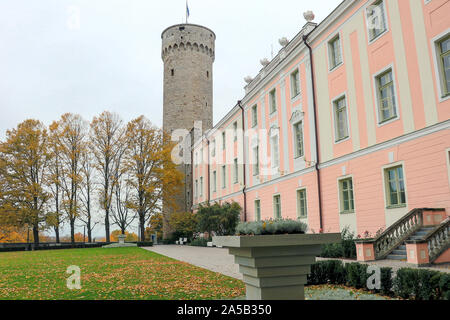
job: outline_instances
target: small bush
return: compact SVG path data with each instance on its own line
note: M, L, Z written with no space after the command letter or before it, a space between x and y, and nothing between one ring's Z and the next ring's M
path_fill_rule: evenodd
M153 246L153 242L149 241L139 241L141 242L137 242L137 246L140 247L149 247Z
M324 245L322 247L322 251L320 256L326 258L343 258L356 259L356 248L354 234L347 229L349 228L344 228L341 234L342 239L340 243L335 243Z
M202 238L199 238L192 240L193 241L189 244L192 246L203 247L207 247L207 244L210 240Z
M243 222L239 223L236 229L236 235L268 235L291 234L304 234L307 230L307 225L302 222L297 220L283 219L275 219L277 220L272 220L253 222Z
M441 275L439 283L439 289L441 298L445 300L450 300L450 274L449 274L446 273Z
M417 297L419 289L418 283L419 279L419 273L417 269L402 268L397 271L396 276L394 280L394 291L396 295L404 299L411 299Z
M367 274L363 276L363 272L367 272L367 265L363 265L355 262L356 263L349 263L345 265L345 267L347 278L347 284L350 286L358 289L363 288L366 286Z
M388 296L392 295L392 288L393 284L392 275L392 268L387 267L383 267L380 271L381 271L381 288L380 292L384 295Z

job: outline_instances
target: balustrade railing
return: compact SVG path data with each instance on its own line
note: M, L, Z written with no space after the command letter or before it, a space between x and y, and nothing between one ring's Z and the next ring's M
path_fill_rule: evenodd
M374 246L375 255L375 259L384 259L388 255L396 248L400 245L407 239L416 232L423 226L423 209L414 209L387 229L379 236L373 240Z
M428 245L428 251L429 255L430 263L434 262L442 253L450 247L450 218L447 218L435 231L427 236L425 240Z

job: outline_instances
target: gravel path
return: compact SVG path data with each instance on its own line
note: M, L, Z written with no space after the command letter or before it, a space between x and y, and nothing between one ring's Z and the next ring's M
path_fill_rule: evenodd
M159 254L203 268L229 276L238 279L242 280L242 275L240 274L238 265L234 261L234 257L228 254L228 249L220 248L183 246L179 245L158 245L156 246L143 248L145 249ZM383 267L392 267L394 272L403 267L413 267L401 261L389 260L383 260L379 261L366 263L370 265L374 264ZM428 269L450 273L450 264L445 265L428 267ZM337 260L342 260L344 263L355 262L354 260L336 259ZM327 260L332 260L334 259L320 258L316 258L316 261Z
M175 245L159 245L151 247L145 247L144 249L169 257L177 260L186 262L196 266L216 272L238 279L242 280L242 275L240 274L238 265L234 263L234 257L228 254L228 249L218 248L211 248Z

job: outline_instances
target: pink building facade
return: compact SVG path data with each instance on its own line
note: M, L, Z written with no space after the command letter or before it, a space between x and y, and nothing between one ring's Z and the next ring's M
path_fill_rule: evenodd
M450 39L450 0L385 0L379 1L345 0L319 25L309 21L292 40L247 84L245 96L216 126L195 143L193 150L193 209L206 202L239 202L243 208L242 220L250 221L281 217L305 220L312 232L340 232L346 227L356 234L375 233L390 226L414 208L443 208L450 214Z

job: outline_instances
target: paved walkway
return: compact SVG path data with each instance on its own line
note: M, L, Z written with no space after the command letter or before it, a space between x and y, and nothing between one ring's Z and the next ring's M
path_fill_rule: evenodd
M242 276L239 271L238 265L234 263L234 257L228 254L228 249L218 248L211 248L174 245L157 245L157 246L143 248L145 249L177 260L186 262L199 267L223 274L235 278L242 280ZM370 265L374 264L383 267L391 267L395 273L399 268L406 267L413 267L401 261L391 260L380 260L382 261L368 262L366 263ZM434 266L427 268L428 269L450 273L450 264ZM344 263L355 262L354 260L340 259L335 260L342 260ZM334 259L320 258L316 258L316 261L327 260L332 260Z
M158 245L151 247L145 247L144 249L169 257L177 260L186 262L199 267L223 274L235 278L242 280L242 275L240 274L238 265L234 263L234 257L228 254L228 249L206 247L199 247L175 245Z

